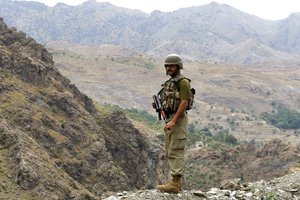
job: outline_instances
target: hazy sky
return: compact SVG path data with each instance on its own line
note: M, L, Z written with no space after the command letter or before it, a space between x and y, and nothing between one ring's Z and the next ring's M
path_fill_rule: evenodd
M273 20L282 19L287 17L293 12L300 12L300 0L214 0L215 2L228 4L240 10L257 16L265 19L269 19ZM148 1L144 0L106 0L108 1L96 0L102 2L109 2L114 5L129 8L135 9L139 9L145 12L149 13L154 10L169 11L176 10L180 8L193 6L197 6L210 3L212 0L170 0L166 1L160 0L152 0ZM51 6L55 5L58 2L63 2L70 5L77 5L82 3L87 0L36 0Z

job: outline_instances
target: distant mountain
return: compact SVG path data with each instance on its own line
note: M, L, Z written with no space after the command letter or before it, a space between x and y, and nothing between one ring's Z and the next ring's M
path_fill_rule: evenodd
M274 48L275 49L290 52L299 53L300 51L300 13L293 13L286 19L277 22L276 26L277 26L274 32L271 37L270 44L270 46Z
M252 64L271 62L284 64L288 63L297 64L300 59L296 54L300 52L300 13L293 14L285 20L273 21L265 20L242 12L230 6L213 2L207 5L182 9L172 12L166 12L154 11L149 15L140 11L113 6L109 3L101 3L94 0L90 0L78 6L71 6L60 3L53 7L49 7L41 3L9 0L0 0L0 14L8 24L26 32L40 42L45 43L51 41L65 41L87 45L110 44L122 46L160 57L170 52L178 53L188 60L214 60L233 63Z

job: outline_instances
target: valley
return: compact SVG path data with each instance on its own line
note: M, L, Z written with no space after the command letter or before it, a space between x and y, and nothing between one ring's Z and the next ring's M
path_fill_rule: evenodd
M240 178L246 181L266 180L284 175L289 172L290 168L298 165L298 146L300 141L298 129L281 129L276 127L264 120L261 114L265 112L272 113L283 108L290 109L299 108L300 89L300 69L271 65L267 66L248 66L232 65L216 62L186 62L184 66L183 74L192 80L192 85L196 90L195 106L188 114L190 119L185 184L185 189L195 189L199 188L206 189L219 185L221 181L236 178ZM160 89L160 85L168 78L164 74L163 60L157 60L151 56L117 46L106 45L96 46L72 45L62 45L57 44L48 44L48 49L52 52L57 68L65 75L96 101L109 106L117 105L121 109L130 110L135 109L146 112L155 117L156 113L152 109L151 104L152 100L151 96ZM157 132L162 132L163 122L150 122L160 125L161 129L151 130L144 127L149 127L149 124L137 116L135 126L152 136Z
M259 116L264 112L273 112L281 107L292 109L300 108L300 80L300 69L277 66L258 66L246 67L215 62L186 62L184 66L183 74L192 80L192 87L196 88L195 107L189 112L190 122L200 129L208 128L212 131L227 129L242 142L249 142L253 140L260 143L276 138L295 144L299 142L298 133L293 130L281 130L269 124ZM168 79L164 74L163 60L156 60L150 56L120 47L108 45L97 46L69 45L56 43L47 45L53 55L56 67L82 90L96 101L108 104L114 104L124 108L144 110L155 116L155 111L151 108L152 97L160 88L161 84Z

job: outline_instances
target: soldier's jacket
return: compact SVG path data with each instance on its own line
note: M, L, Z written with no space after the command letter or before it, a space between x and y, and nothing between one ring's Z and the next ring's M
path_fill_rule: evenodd
M193 101L192 97L192 93L190 85L190 80L187 78L181 75L177 76L168 80L163 84L162 83L162 88L158 94L160 97L163 109L168 114L168 118L172 118L172 115L175 114L179 106L181 100L189 100L189 105L187 109L188 111L192 106Z

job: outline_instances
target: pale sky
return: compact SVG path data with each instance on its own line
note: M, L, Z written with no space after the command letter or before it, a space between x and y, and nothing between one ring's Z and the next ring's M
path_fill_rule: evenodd
M267 19L274 20L283 19L287 17L294 12L300 12L300 0L214 0L216 2L223 4L227 4L236 8L244 12L255 15L262 18ZM147 13L151 13L153 10L168 11L173 11L181 8L193 6L198 6L210 3L212 0L170 0L166 1L160 0L152 0L148 1L144 0L108 0L104 1L100 0L96 0L99 2L109 2L114 5L122 7L141 10ZM71 5L77 5L82 3L87 0L35 0L41 2L42 2L50 6L54 5L58 2L62 2Z

